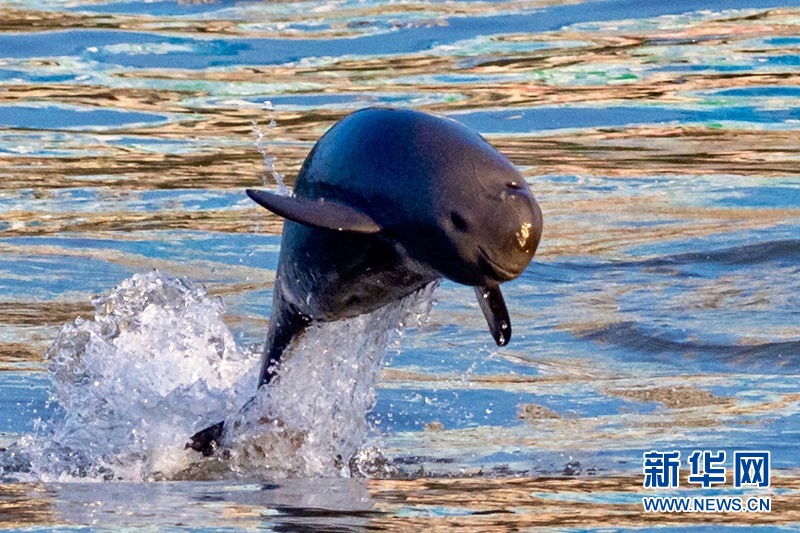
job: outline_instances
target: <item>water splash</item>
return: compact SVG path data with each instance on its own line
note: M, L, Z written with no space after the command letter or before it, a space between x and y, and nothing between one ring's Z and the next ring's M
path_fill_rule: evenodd
M292 190L286 186L284 180L284 175L278 172L275 167L276 157L270 154L268 148L269 143L267 139L268 133L274 129L277 124L273 115L274 107L270 101L264 101L263 106L267 113L268 121L266 130L262 130L257 121L252 120L253 132L255 139L254 143L262 158L264 167L274 180L278 188L278 194L285 196L292 196ZM263 174L262 179L265 186L270 186L266 174Z
M63 419L41 424L38 434L24 437L14 451L18 462L26 456L28 463L24 468L33 480L63 480L73 478L140 481L169 477L186 466L193 458L183 448L187 436L208 417L221 417L238 407L245 387L251 388L256 376L255 355L237 346L231 332L223 322L224 305L220 298L210 298L202 288L196 288L186 281L168 278L156 272L136 275L120 284L107 296L94 300L95 312L93 321L79 318L63 327L46 353L53 386L52 400L63 410Z
M63 415L41 424L35 434L26 436L0 457L0 477L21 481L110 480L141 481L182 478L350 476L350 459L357 455L375 463L380 454L358 454L369 432L366 416L375 403L375 380L389 339L410 320L423 321L431 306L432 285L396 305L353 319L311 327L288 351L276 382L253 398L260 356L236 344L232 333L223 321L224 303L186 281L168 278L155 271L125 280L107 296L94 300L94 320L78 319L64 326L46 353L53 386L53 398ZM228 419L224 450L211 460L184 448L189 436L206 424ZM374 471L374 465L356 465L357 472Z
M438 283L433 283L395 305L385 307L373 313L337 322L312 326L303 335L301 342L294 344L284 356L276 380L261 390L258 396L230 423L225 444L229 453L232 468L243 473L273 477L322 476L350 476L352 472L363 473L382 461L380 454L358 454L368 434L366 415L376 404L376 378L389 341L410 322L419 324L426 321L432 305L432 296Z

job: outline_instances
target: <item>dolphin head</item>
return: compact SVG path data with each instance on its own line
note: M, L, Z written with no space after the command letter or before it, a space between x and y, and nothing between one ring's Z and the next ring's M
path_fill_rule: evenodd
M428 123L425 128L417 128L409 149L417 174L408 187L415 188L413 194L398 195L404 204L395 209L392 220L384 223L387 232L407 249L413 258L432 267L444 277L461 284L482 287L515 279L523 272L533 258L542 234L542 213L527 183L511 162L479 135L457 122L439 117L425 115L418 120Z

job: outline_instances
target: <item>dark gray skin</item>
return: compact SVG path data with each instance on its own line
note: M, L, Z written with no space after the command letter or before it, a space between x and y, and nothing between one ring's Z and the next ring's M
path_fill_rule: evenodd
M248 190L247 194L260 205L287 219L284 226L271 315L259 386L267 384L275 377L283 353L310 323L335 321L368 313L399 300L438 279L444 278L473 287L496 343L502 347L511 337L510 319L498 284L518 277L531 261L541 237L542 213L524 179L510 162L478 134L453 120L410 110L371 108L352 113L333 126L316 144L303 165L295 183L294 196L281 196L264 191ZM222 435L222 422L195 435L189 446L209 456Z

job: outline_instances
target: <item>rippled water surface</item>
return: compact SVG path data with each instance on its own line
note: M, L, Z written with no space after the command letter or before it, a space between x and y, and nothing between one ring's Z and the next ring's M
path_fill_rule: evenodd
M265 336L282 222L245 198L244 188L274 183L272 170L291 182L315 140L338 119L358 108L376 105L409 107L450 116L481 132L521 169L543 209L546 230L531 268L504 288L515 330L510 346L495 348L470 289L444 282L428 322L408 327L389 344L387 363L381 369L367 443L367 477L267 480L241 472L166 475L147 449L150 470L42 471L16 468L5 452L0 483L0 529L156 527L220 531L247 528L327 531L468 526L476 529L551 526L568 529L755 523L790 528L800 523L800 389L800 2L762 0L713 2L604 0L445 2L390 1L280 2L58 0L28 2L1 0L0 19L0 447L11 449L78 416L60 397L43 356L65 322L96 316L92 301L138 273L153 271L207 288L203 319L226 310L214 324L234 361L220 383L237 383ZM642 453L651 449L769 450L772 454L771 514L643 514ZM133 401L122 414L102 418L139 424L142 394L130 376L166 376L171 364L142 361L127 367L115 394ZM213 397L221 410L227 395L187 388L165 400L169 411L185 406L185 422Z

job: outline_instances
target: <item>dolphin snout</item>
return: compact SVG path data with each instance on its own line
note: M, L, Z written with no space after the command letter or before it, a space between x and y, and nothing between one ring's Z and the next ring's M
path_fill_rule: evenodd
M479 265L485 276L500 282L516 279L525 269L533 258L541 238L542 230L542 215L540 207L528 190L513 189L505 193L506 215L495 224L493 242L489 245L479 247Z

